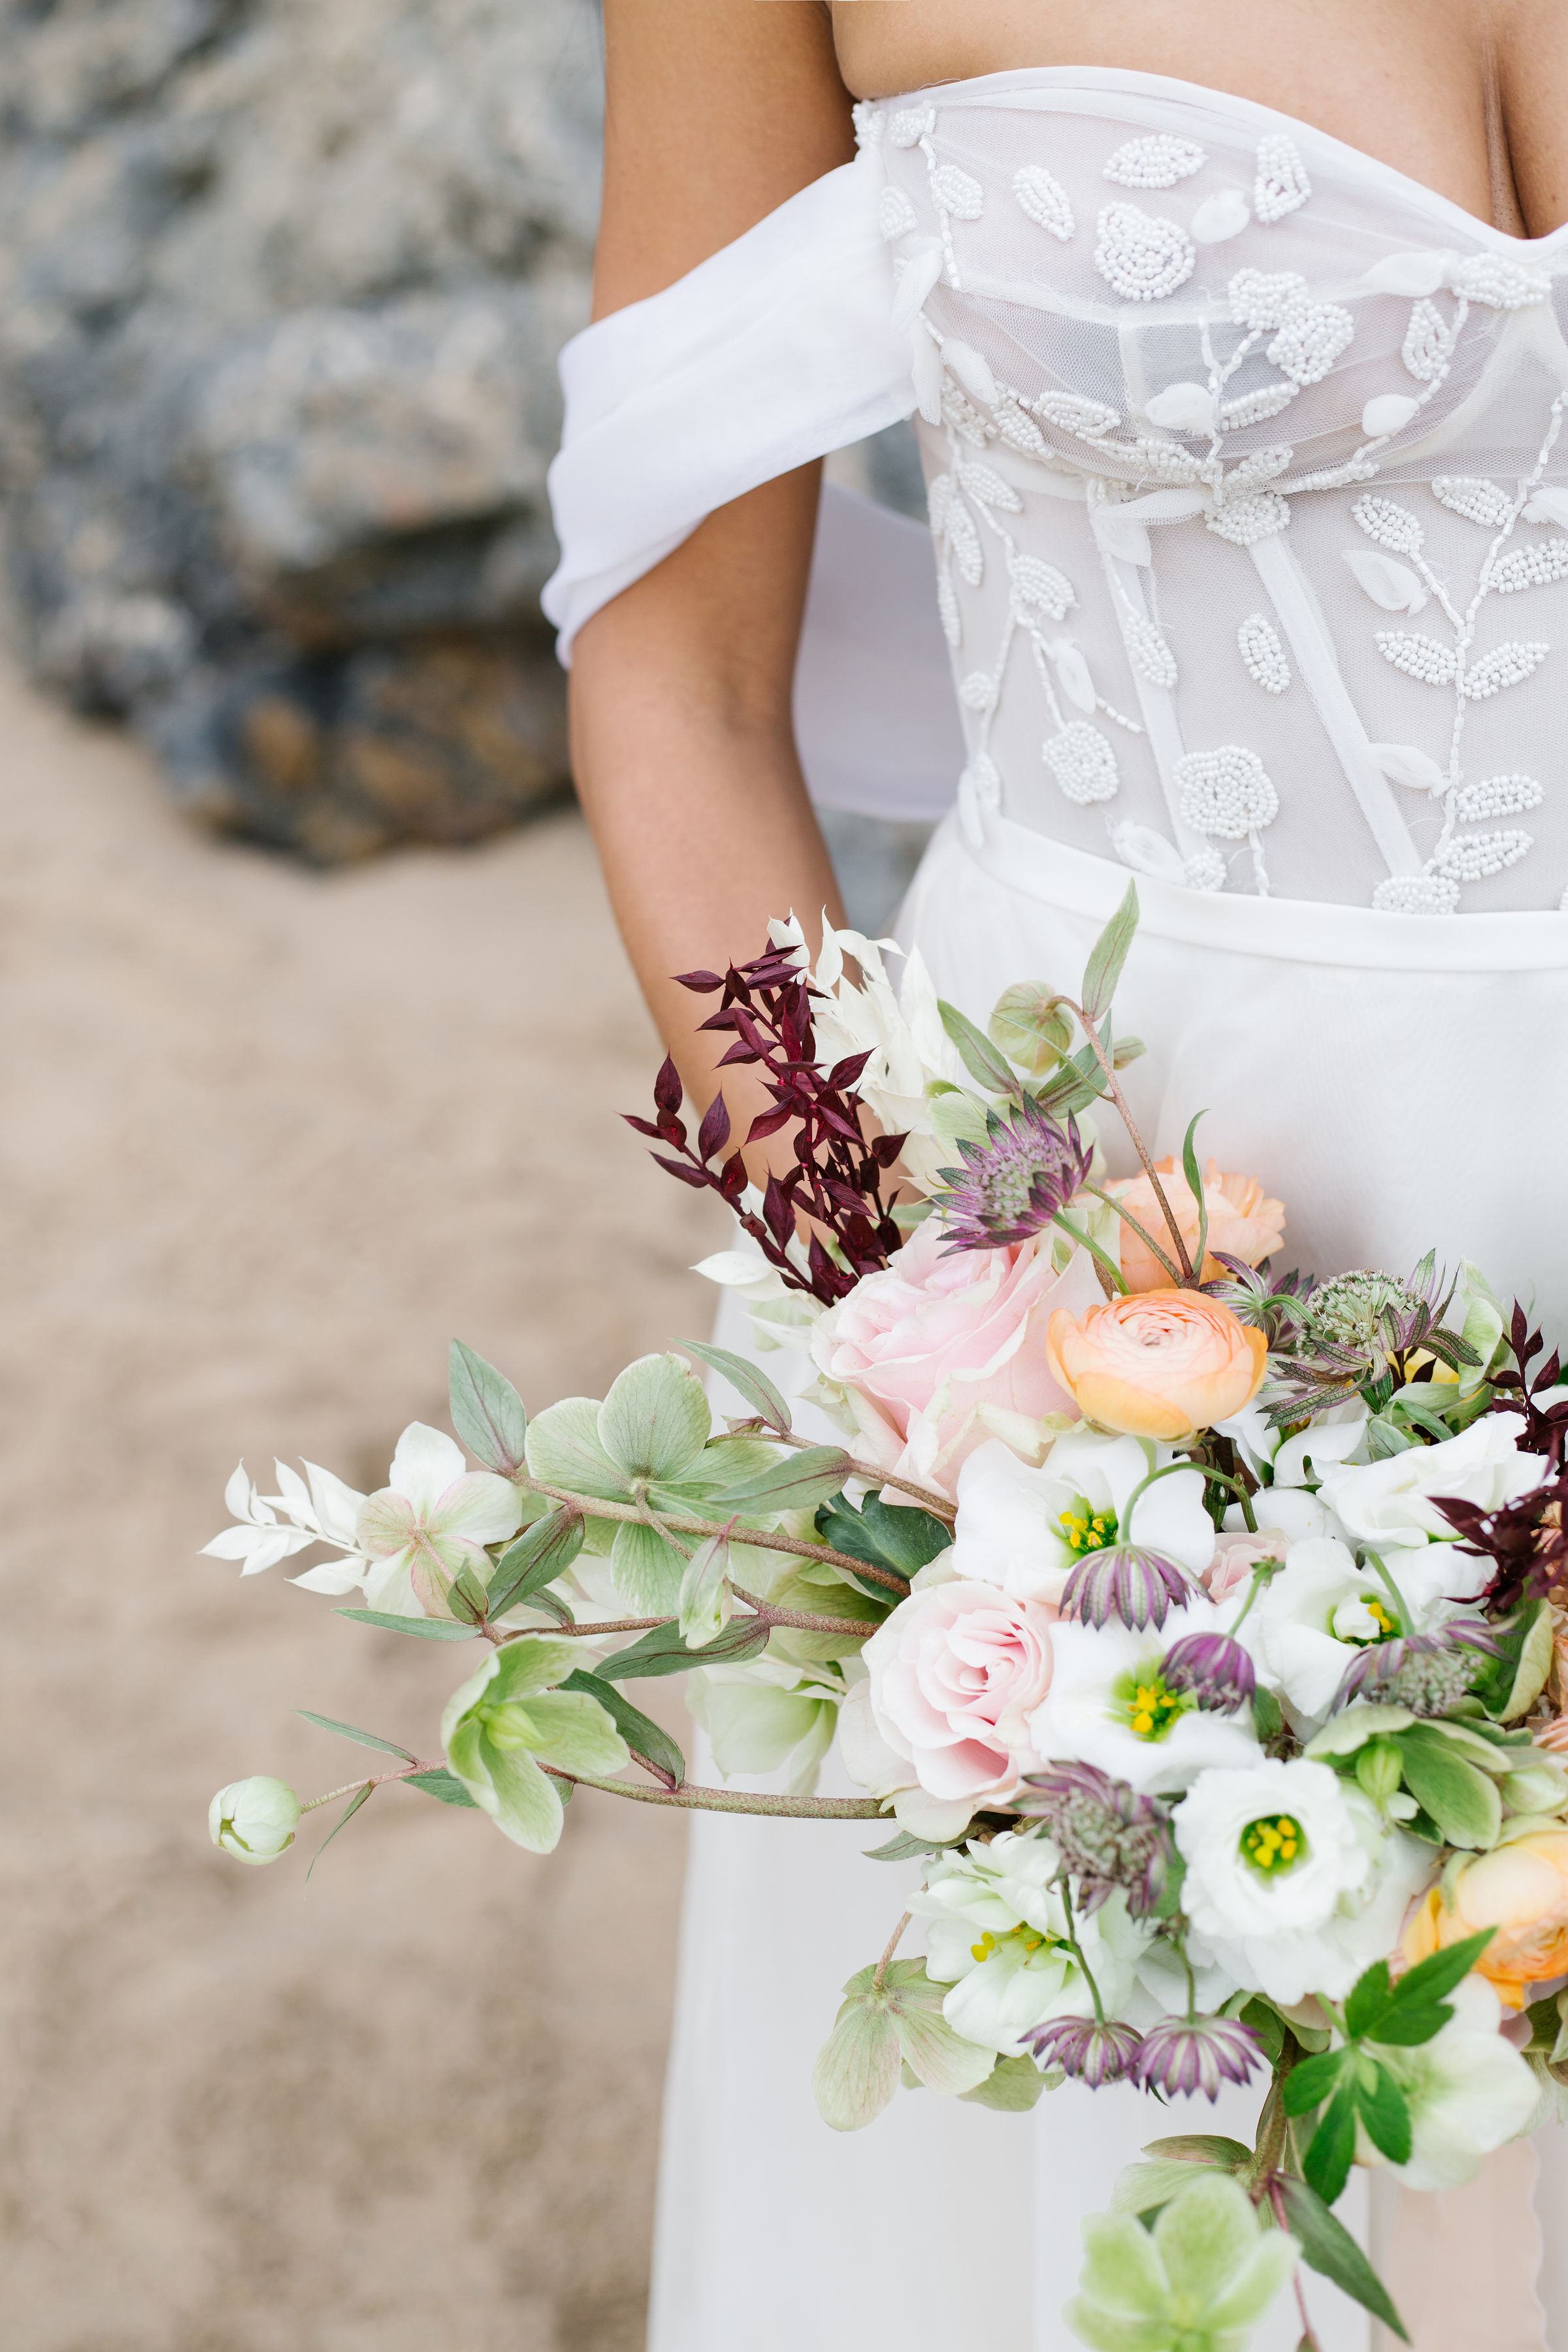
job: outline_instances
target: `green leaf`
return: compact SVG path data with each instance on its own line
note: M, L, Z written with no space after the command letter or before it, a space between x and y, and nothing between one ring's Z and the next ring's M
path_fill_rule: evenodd
M753 1517L798 1509L814 1509L838 1494L853 1468L849 1455L837 1447L818 1446L804 1449L778 1462L763 1474L725 1492L716 1499L721 1510Z
M1200 1119L1207 1113L1201 1112L1194 1116L1187 1130L1183 1148L1183 1171L1193 1199L1198 1204L1199 1228L1196 1247L1192 1253L1194 1266L1201 1276L1206 1255L1207 1244L1208 1213L1202 1175L1195 1151L1195 1137Z
M617 1526L610 1554L611 1572L616 1585L634 1612L650 1616L677 1613L688 1557L647 1523L627 1521Z
M374 1792L374 1783L368 1781L353 1794L317 1851L306 1873L306 1882L308 1885L315 1866L327 1848L353 1817L363 1805Z
M1386 2065L1373 2062L1369 2077L1366 2062L1363 2061L1355 2092L1361 2118L1374 2146L1395 2166L1409 2162L1413 2145L1411 2119L1405 2096Z
M410 1617L356 1608L344 1608L334 1612L346 1618L421 1639L441 1642L467 1642L477 1638L472 1626L446 1620Z
M486 1468L510 1479L524 1464L528 1420L518 1392L503 1375L461 1341L452 1340L449 1350L449 1397L452 1423L459 1438Z
M420 1790L440 1801L455 1806L475 1809L475 1801L463 1782L448 1769L438 1768L426 1772L409 1776L404 1785Z
M1012 984L997 1001L987 1024L988 1038L1013 1063L1034 1076L1046 1076L1065 1057L1072 1040L1071 1018L1062 1010L1064 999L1036 982Z
M1278 2177L1289 2226L1300 2243L1304 2262L1330 2280L1405 2342L1410 2338L1387 2292L1362 2247L1307 2183L1287 2174Z
M1286 2112L1292 2116L1306 2114L1322 2105L1337 2089L1348 2053L1344 2049L1324 2052L1300 2063L1286 2078L1283 2097Z
M1489 1928L1447 1947L1415 1965L1398 1981L1378 2022L1377 2039L1405 2047L1429 2039L1453 2015L1444 1998L1467 1976L1497 1930ZM1422 2032L1401 2030L1430 2019Z
M558 1687L536 1695L528 1701L526 1712L532 1730L527 1746L541 1762L571 1773L584 1773L605 1777L624 1770L629 1761L627 1747L616 1727L612 1715L592 1694Z
M1144 2145L1143 2155L1219 2168L1234 2173L1251 2162L1254 2151L1242 2143L1224 2136L1205 2134L1178 2134Z
M898 2034L886 2008L861 1996L845 2000L832 2033L816 2059L812 2076L812 2091L819 2113L830 2127L842 2132L858 2129L876 2119L892 2099L900 2080L900 2053Z
M489 1612L489 1594L468 1564L463 1563L449 1586L447 1599L454 1618L477 1625L484 1622Z
M639 1359L616 1376L597 1415L597 1436L606 1454L630 1477L676 1481L695 1464L712 1432L711 1412L700 1381L682 1359L672 1354L654 1354Z
M1100 937L1088 960L1083 984L1082 1003L1090 1019L1097 1023L1110 1007L1137 928L1140 911L1135 883L1130 882L1121 904Z
M1352 2083L1342 2080L1306 2150L1303 2169L1309 2183L1328 2206L1333 2204L1345 2187L1355 2151L1357 2103ZM1295 2076L1288 2080L1287 2094Z
M790 1408L777 1387L751 1360L715 1345L681 1340L679 1344L703 1363L720 1373L771 1426L784 1433L792 1429Z
M1474 1685L1490 1714L1500 1722L1510 1723L1526 1715L1544 1686L1552 1661L1552 1622L1550 1606L1543 1598L1531 1601L1504 1625L1492 1628L1500 1642L1503 1654L1498 1658L1482 1658Z
M879 1861L899 1862L929 1856L945 1850L949 1844L956 1844L963 1840L940 1843L918 1837L901 1829L892 1839L876 1849L863 1850L864 1857Z
M675 1790L686 1780L686 1760L680 1748L660 1726L637 1709L613 1684L580 1668L568 1676L561 1688L578 1692L594 1699L607 1713L626 1748L647 1761Z
M630 1646L601 1661L597 1670L602 1678L617 1681L681 1673L696 1666L741 1664L759 1654L767 1645L768 1626L752 1614L736 1617L713 1642L694 1652L681 1639L674 1622L653 1629Z
M1028 2057L998 2058L991 2074L983 2082L957 2095L963 2099L999 2112L1015 2113L1031 2111L1047 2086L1046 2078Z
M1379 1960L1367 1969L1352 1988L1345 2005L1345 2021L1351 2039L1370 2037L1387 2007L1392 1987L1389 1969L1385 1961Z
M582 1550L584 1536L584 1519L573 1507L563 1505L532 1525L504 1552L490 1576L489 1611L495 1617L532 1598L570 1569Z
M870 1495L858 1510L842 1495L819 1508L816 1516L816 1530L828 1547L868 1565L888 1568L909 1579L951 1547L953 1530L944 1520L921 1507L890 1507ZM887 1587L872 1588L885 1593Z
M390 1754L410 1762L416 1760L411 1751L363 1730L308 1710L296 1709L298 1715L315 1725L363 1746Z
M1252 1701L1252 1712L1256 1735L1263 1745L1279 1737L1283 1726L1282 1713L1279 1701L1272 1694L1259 1685L1255 1690Z
M993 1093L1018 1097L1023 1091L1018 1078L1007 1062L985 1036L956 1007L940 999L938 1008L943 1029L957 1050L972 1078Z
M1439 1828L1448 1844L1468 1849L1488 1849L1495 1843L1501 1826L1501 1801L1496 1785L1487 1773L1455 1752L1451 1743L1425 1725L1417 1725L1395 1736L1403 1757L1405 1783Z
M1254 1996L1240 2011L1240 2021L1248 2026L1258 2038L1265 2056L1272 2067L1283 2053L1286 2026L1273 2004L1262 1996Z
M526 1459L529 1475L542 1485L596 1498L624 1502L629 1499L629 1482L619 1465L610 1458L599 1438L600 1402L595 1400L570 1397L546 1408L532 1418L527 1433Z

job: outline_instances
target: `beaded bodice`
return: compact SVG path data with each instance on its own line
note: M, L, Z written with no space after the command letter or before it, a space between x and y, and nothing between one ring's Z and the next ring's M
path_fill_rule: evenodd
M858 137L884 174L878 217L899 278L898 320L909 329L942 612L969 748L960 813L990 806L1058 839L1201 890L1258 893L1423 913L1559 907L1568 886L1568 436L1562 431L1567 377L1568 232L1521 243L1341 143L1249 102L1142 75L1075 70L1004 75L858 109Z

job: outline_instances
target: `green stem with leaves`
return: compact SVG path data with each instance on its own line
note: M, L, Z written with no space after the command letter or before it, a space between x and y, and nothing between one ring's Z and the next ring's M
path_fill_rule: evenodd
M910 1590L908 1578L825 1547L773 1531L743 1528L733 1530L733 1540L744 1547L789 1553L848 1571L853 1577L880 1584L901 1599ZM579 1510L587 1517L646 1523L646 1514L637 1507L581 1495L534 1479L520 1477L514 1482L525 1489ZM710 1537L732 1532L733 1521L719 1522L658 1514L661 1531Z

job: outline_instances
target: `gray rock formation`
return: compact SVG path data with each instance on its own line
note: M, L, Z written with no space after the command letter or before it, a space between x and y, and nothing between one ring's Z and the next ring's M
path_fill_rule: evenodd
M0 471L12 577L37 670L83 708L127 715L154 740L190 807L208 820L330 862L400 839L472 839L560 786L566 773L562 696L536 599L553 560L542 478L559 426L554 352L584 318L598 179L599 39L591 0L0 0Z

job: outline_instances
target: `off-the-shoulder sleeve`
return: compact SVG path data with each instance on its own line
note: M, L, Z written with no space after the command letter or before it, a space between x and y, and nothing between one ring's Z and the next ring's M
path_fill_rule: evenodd
M893 326L894 271L876 216L883 179L879 156L870 150L806 188L665 291L598 320L568 344L560 362L566 404L563 447L551 467L548 487L563 558L544 593L544 609L558 629L563 660L584 621L679 546L710 511L761 484L911 414L914 404L909 331Z
M709 513L763 483L910 415L916 405L909 324L894 321L895 275L876 213L885 182L879 154L870 149L808 187L670 288L595 323L566 346L561 363L566 406L563 446L549 472L550 498L563 556L542 598L564 664L583 623L682 543ZM812 794L826 804L894 816L933 817L951 803L964 753L937 610L929 535L903 518L831 488L824 498L795 688L795 728Z

